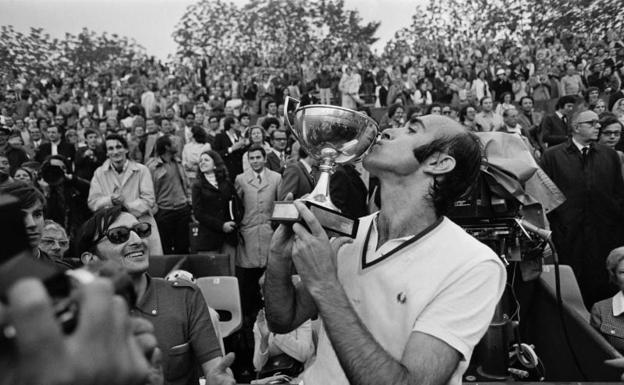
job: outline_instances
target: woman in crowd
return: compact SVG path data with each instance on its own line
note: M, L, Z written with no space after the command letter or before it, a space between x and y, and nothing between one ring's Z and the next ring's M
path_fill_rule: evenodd
M379 125L381 129L401 127L405 122L405 110L402 104L396 103L389 107L387 114L382 117Z
M592 104L589 105L589 109L593 111L597 114L600 115L606 111L607 107L605 101L601 99L597 99L596 103Z
M192 136L192 140L184 145L182 153L182 164L190 185L193 186L194 183L197 177L197 171L200 155L206 151L211 150L211 146L208 142L208 135L204 129L200 126L194 126L191 130Z
M429 91L430 85L429 81L425 79L421 79L416 85L416 89L412 95L411 94L411 99L415 105L428 106L432 104L433 100L431 92Z
M606 113L600 117L600 131L598 141L599 143L607 146L615 150L618 154L620 161L622 164L623 176L624 174L624 153L616 149L616 145L619 143L624 125L621 120L618 120L614 114Z
M606 260L606 266L609 276L609 281L618 287L619 291L613 297L597 302L592 306L590 324L615 348L624 355L624 247L620 247L611 251Z
M459 113L459 121L467 130L475 132L481 131L479 124L475 122L476 113L476 109L472 106L469 105L462 108Z
M197 179L192 187L192 201L194 217L199 223L199 232L197 250L202 251L221 251L229 254L233 253L238 240L236 219L240 218L238 212L240 206L235 189L229 178L227 169L220 155L213 150L203 151L199 158Z
M260 126L251 126L247 131L246 140L249 144L249 146L256 144L260 145L264 148L267 153L272 149L266 140L267 136L266 131ZM249 153L245 152L242 157L243 172L249 171L250 167L248 158L248 154Z
M621 98L616 101L613 106L611 112L617 117L620 122L624 123L624 98Z
M32 174L26 169L22 167L17 167L13 172L11 176L15 181L21 181L31 185L34 185L34 178Z
M496 106L495 113L501 116L503 116L503 112L508 109L515 108L514 104L513 103L513 97L511 93L509 92L505 92L502 97L503 101L504 102L500 103Z

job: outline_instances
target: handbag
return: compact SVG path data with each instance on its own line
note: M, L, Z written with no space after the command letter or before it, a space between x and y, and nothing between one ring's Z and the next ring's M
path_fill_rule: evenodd
M258 374L257 379L274 376L279 373L292 377L298 376L303 370L303 363L284 353L270 357Z

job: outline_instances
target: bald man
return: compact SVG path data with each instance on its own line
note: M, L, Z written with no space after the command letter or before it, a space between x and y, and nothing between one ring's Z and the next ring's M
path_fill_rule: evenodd
M585 304L589 309L595 302L612 296L617 290L609 284L608 274L605 265L606 258L611 250L622 245L624 240L624 220L623 216L624 198L624 185L619 158L615 151L596 142L600 131L599 116L594 112L588 109L573 116L571 123L572 137L565 142L547 149L541 160L541 166L566 197L566 201L547 215L553 232L553 240L561 263L570 265L574 270Z
M294 202L307 225L280 226L273 236L264 289L267 317L272 331L279 333L291 331L308 319L318 315L322 320L316 360L303 374L304 384L382 384L445 383L460 384L474 347L486 331L507 280L504 266L492 250L469 235L443 214L465 192L478 176L481 156L479 140L448 117L429 115L408 123L404 127L386 129L364 160L364 167L381 182L381 211L361 218L356 238L350 243L340 240L330 241L310 211L301 202ZM301 284L293 285L290 277L293 263L302 280Z

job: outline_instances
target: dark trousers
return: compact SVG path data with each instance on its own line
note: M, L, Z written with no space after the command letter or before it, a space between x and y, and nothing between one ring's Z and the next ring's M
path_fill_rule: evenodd
M164 254L189 254L189 224L191 220L191 207L188 205L182 208L171 210L158 208L160 210L156 213L155 218L158 228L160 234L161 242Z
M263 307L263 302L258 281L264 272L265 268L243 268L236 265L236 276L238 280L239 287L241 298L241 306L244 320L251 323L252 326L258 311Z

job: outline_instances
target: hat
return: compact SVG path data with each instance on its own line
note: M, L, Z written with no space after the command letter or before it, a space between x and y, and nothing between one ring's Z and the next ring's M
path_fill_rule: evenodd
M497 77L499 75L505 75L505 73L506 73L504 69L500 68L502 69L498 69L496 73Z

